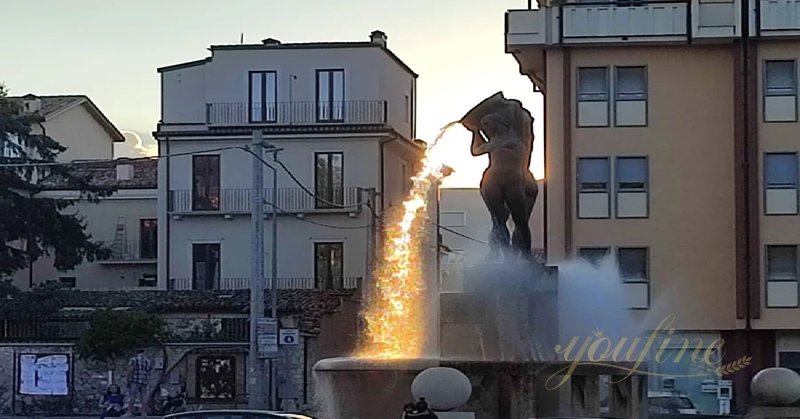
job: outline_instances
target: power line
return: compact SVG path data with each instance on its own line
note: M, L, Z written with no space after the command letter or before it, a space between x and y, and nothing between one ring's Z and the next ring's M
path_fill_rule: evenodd
M221 151L242 148L239 146L229 146L227 147L223 147L178 153L173 153L157 156L148 156L119 159L95 159L79 160L68 162L42 162L40 161L24 163L0 163L0 167L27 167L50 166L71 166L85 164L92 164L127 161L152 160L156 160L163 157L176 157L217 151Z

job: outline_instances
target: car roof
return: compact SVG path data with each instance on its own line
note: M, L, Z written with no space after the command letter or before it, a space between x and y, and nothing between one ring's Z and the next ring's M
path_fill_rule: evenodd
M182 412L172 414L163 416L166 418L178 418L186 416L191 416L207 414L227 415L244 414L253 414L270 415L278 417L285 417L283 413L273 411L246 409L214 409L212 410L201 410Z

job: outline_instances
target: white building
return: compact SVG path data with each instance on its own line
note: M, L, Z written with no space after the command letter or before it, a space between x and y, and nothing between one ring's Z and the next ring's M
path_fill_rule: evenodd
M353 287L368 276L370 261L380 237L376 217L401 203L424 145L413 141L415 130L416 74L386 47L386 35L376 30L367 42L282 43L270 38L257 45L211 45L209 58L160 68L162 114L155 135L159 143L159 244L159 286L171 289L235 289L248 287L250 271L250 197L252 182L252 155L236 147L250 145L254 129L262 130L265 142L281 149L277 157L292 173L296 181L281 167L277 166L278 247L278 285L283 288L326 288ZM272 205L273 171L263 164L265 200ZM271 221L265 222L266 273L271 273ZM371 190L376 198L370 209L365 203L372 200ZM272 162L273 156L265 153L264 159Z
M59 271L54 268L52 256L43 256L27 268L17 271L13 277L14 284L22 290L49 280L59 281L67 287L102 290L113 289L133 289L156 286L157 228L156 208L157 192L157 161L153 159L132 160L128 159L113 160L76 164L71 171L71 175L98 187L113 187L117 189L112 195L93 202L85 199L69 180L53 175L41 180L38 185L42 190L34 196L45 198L73 200L74 204L64 211L82 216L86 225L86 232L92 236L92 240L102 242L111 252L107 259L83 263L68 271Z

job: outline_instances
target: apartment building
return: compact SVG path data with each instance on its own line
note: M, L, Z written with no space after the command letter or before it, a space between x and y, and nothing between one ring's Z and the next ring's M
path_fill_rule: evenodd
M748 379L761 368L778 365L799 369L800 351L797 246L799 242L798 197L797 89L800 25L793 1L740 0L720 1L693 0L657 2L540 2L536 8L509 11L506 16L506 48L545 99L546 160L545 231L548 262L555 263L579 256L592 259L608 255L616 261L628 292L627 306L651 327L670 313L675 315L676 336L725 340L724 364L751 355L752 364L733 376L735 406L748 404ZM710 390L717 383L713 380L650 379L651 390L672 388L688 393L704 412L715 411L717 401ZM653 365L666 375L686 373L679 366Z
M162 112L155 136L159 143L159 244L159 285L171 290L249 288L252 172L252 155L240 147L250 146L255 129L262 131L265 144L281 151L262 153L266 218L277 208L277 256L278 288L312 289L353 288L368 280L380 241L379 218L397 208L410 188L410 180L425 144L415 140L416 74L387 47L387 36L377 30L364 42L283 43L270 37L259 44L211 45L208 58L160 68ZM271 218L266 219L266 273L272 272Z

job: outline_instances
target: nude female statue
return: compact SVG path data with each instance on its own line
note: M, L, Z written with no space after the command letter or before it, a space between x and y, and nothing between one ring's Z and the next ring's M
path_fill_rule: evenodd
M467 126L473 133L471 151L474 156L489 154L489 165L483 174L480 186L481 195L492 217L492 226L490 238L490 258L495 259L502 253L506 259L516 256L525 259L531 258L531 234L528 222L538 194L538 188L535 180L529 170L533 143L532 126L533 119L518 101L503 99L502 104L494 106L491 113L485 114L480 120L480 126ZM513 236L509 237L507 222L510 215L514 225Z

